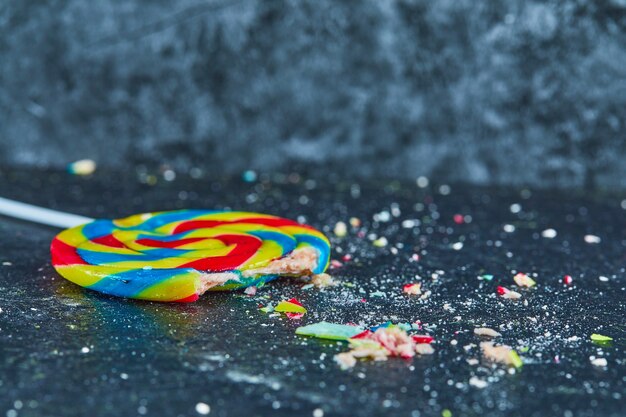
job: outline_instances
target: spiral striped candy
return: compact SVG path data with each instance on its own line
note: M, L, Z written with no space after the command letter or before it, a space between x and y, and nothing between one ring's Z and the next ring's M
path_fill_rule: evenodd
M98 220L66 230L57 235L51 245L52 262L55 269L65 278L81 286L110 295L148 300L188 302L195 301L205 290L227 290L250 286L260 286L280 275L301 275L322 273L328 268L330 245L328 239L320 232L311 227L287 219L258 213L197 210L176 211L139 214L117 220Z

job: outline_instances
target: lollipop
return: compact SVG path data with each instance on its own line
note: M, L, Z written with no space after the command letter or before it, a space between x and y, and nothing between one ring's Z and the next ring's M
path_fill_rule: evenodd
M260 286L281 275L306 275L322 273L328 267L330 246L328 239L319 231L288 219L256 213L242 212L196 210L174 211L139 214L116 220L95 220L79 218L55 224L79 224L58 234L51 243L52 265L63 277L81 286L111 295L148 300L188 302L197 300L205 291L228 290L250 286ZM26 218L22 210L21 217Z

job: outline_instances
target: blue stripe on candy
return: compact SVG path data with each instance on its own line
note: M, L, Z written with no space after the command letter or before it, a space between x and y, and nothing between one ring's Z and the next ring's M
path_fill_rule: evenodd
M150 239L165 242L177 241L183 239L186 235L192 233L198 229L194 229L179 233L170 235L154 234L139 234L135 240L146 239Z
M281 246L283 251L281 255L282 256L294 250L296 246L297 242L293 237L280 233L276 232L261 230L255 231L248 231L248 234L252 235L261 239L262 240L267 240L274 241Z
M319 260L318 264L313 272L316 274L323 273L329 261L330 255L330 246L325 241L318 237L304 234L295 234L294 236L298 241L298 243L306 243L317 249L320 253Z
M88 288L105 293L125 297L132 297L136 296L142 291L154 285L167 280L176 275L194 271L191 269L153 269L149 270L139 269L132 270L109 275Z
M87 224L82 228L82 232L88 240L92 240L97 238L103 236L110 234L114 230L119 228L110 220L97 220Z
M170 257L176 257L186 253L191 252L191 250L169 249L168 248L147 250L136 254L122 254L92 251L78 248L77 252L80 257L88 263L94 265L102 265L127 261L155 261Z
M188 221L203 215L218 213L224 211L212 210L182 210L178 211L161 213L153 216L142 223L131 229L138 230L152 230L170 223L181 221Z

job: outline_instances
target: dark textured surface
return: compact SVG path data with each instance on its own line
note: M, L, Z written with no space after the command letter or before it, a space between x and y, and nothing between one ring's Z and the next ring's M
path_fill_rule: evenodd
M23 0L0 3L0 163L60 167L79 158L93 158L102 166L123 166L131 162L175 166L180 172L193 167L225 169L234 174L249 168L260 170L291 169L293 163L319 163L350 174L412 178L420 175L485 184L529 184L536 187L573 186L624 188L626 143L624 131L626 109L626 1L559 0L539 1L503 0L484 2L448 0L286 1L245 0L113 1L45 1Z
M208 294L195 303L186 305L139 302L107 297L83 289L60 278L50 267L48 245L56 230L0 217L0 413L9 417L22 416L146 415L157 416L195 415L198 401L211 405L210 416L311 415L319 408L328 416L440 416L446 408L455 416L623 416L626 391L625 337L626 233L622 196L548 192L453 185L447 196L445 187L418 188L412 183L393 181L355 184L344 180L314 181L295 175L264 177L252 184L233 178L183 178L150 186L130 175L101 171L93 178L76 178L60 172L0 172L0 195L92 216L122 216L137 212L181 208L230 208L261 211L294 218L303 215L311 224L326 230L354 215L363 221L362 231L387 237L390 245L378 249L351 229L346 238L333 238L335 259L351 252L353 259L331 273L344 284L327 290L302 290L298 280L281 280L260 290L255 298L238 293ZM387 320L428 323L435 338L436 355L407 360L395 359L380 363L360 363L351 371L341 371L331 358L346 346L293 335L299 322L270 317L257 309L269 300L275 301L295 295L310 311L301 321L360 322L369 326ZM465 360L480 357L475 347L466 351L463 346L478 342L471 329L483 324L503 332L502 341L519 349L528 345L523 369L513 374L485 362L471 367ZM528 304L496 298L495 285L512 286L513 269L537 274L538 288L520 291ZM433 293L425 302L402 296L401 285L418 279ZM588 340L591 333L610 335L616 340L609 346L596 346ZM490 381L483 390L467 385L472 375ZM606 357L607 369L591 366L589 356ZM389 222L372 220L375 213L392 211ZM540 232L549 227L558 231L555 239L541 238ZM422 225L410 228L400 227L405 219L419 219ZM584 243L585 233L602 237L599 244ZM564 273L575 278L572 288L560 284ZM476 279L484 272L496 275L492 283ZM463 224L453 222L454 213L469 216ZM513 233L503 232L504 223L517 226ZM510 204L521 204L521 212L511 213ZM418 262L409 261L414 252L421 254ZM464 242L459 251L450 244Z

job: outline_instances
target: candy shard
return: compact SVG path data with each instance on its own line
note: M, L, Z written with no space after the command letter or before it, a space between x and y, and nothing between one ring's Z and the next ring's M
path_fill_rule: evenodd
M337 283L332 277L332 276L326 273L320 273L322 274L317 274L312 276L311 282L315 287L320 288L324 288L337 285Z
M479 327L474 329L474 334L475 334L479 336L491 337L493 338L501 336L502 335L498 332L490 328L483 327Z
M413 341L417 344L429 344L433 342L434 340L433 336L427 335L412 335L411 337Z
M513 291L501 286L497 286L497 292L502 298L509 299L513 299L515 300L521 298L521 294L515 291Z
M606 342L611 341L614 339L611 337L599 334L593 333L590 337L592 341L599 342Z
M417 343L415 346L415 352L420 355L427 355L434 354L435 351L433 347L428 343Z
M287 301L281 301L274 309L274 311L288 313L299 313L304 314L308 311L294 298Z
M74 162L68 165L67 168L68 172L74 175L78 175L83 176L90 175L94 173L96 169L96 162L90 159L83 159Z
M403 292L410 295L421 295L421 283L411 283L403 286Z
M522 273L519 273L514 276L514 280L517 285L521 287L532 287L536 285L536 282L526 274Z
M323 339L338 340L347 340L363 332L363 328L357 326L353 326L330 323L322 321L322 322L300 327L296 329L296 335L309 336Z
M482 351L485 358L493 362L499 363L519 368L523 365L523 363L517 352L507 345L495 346L493 342L482 342L480 345Z

